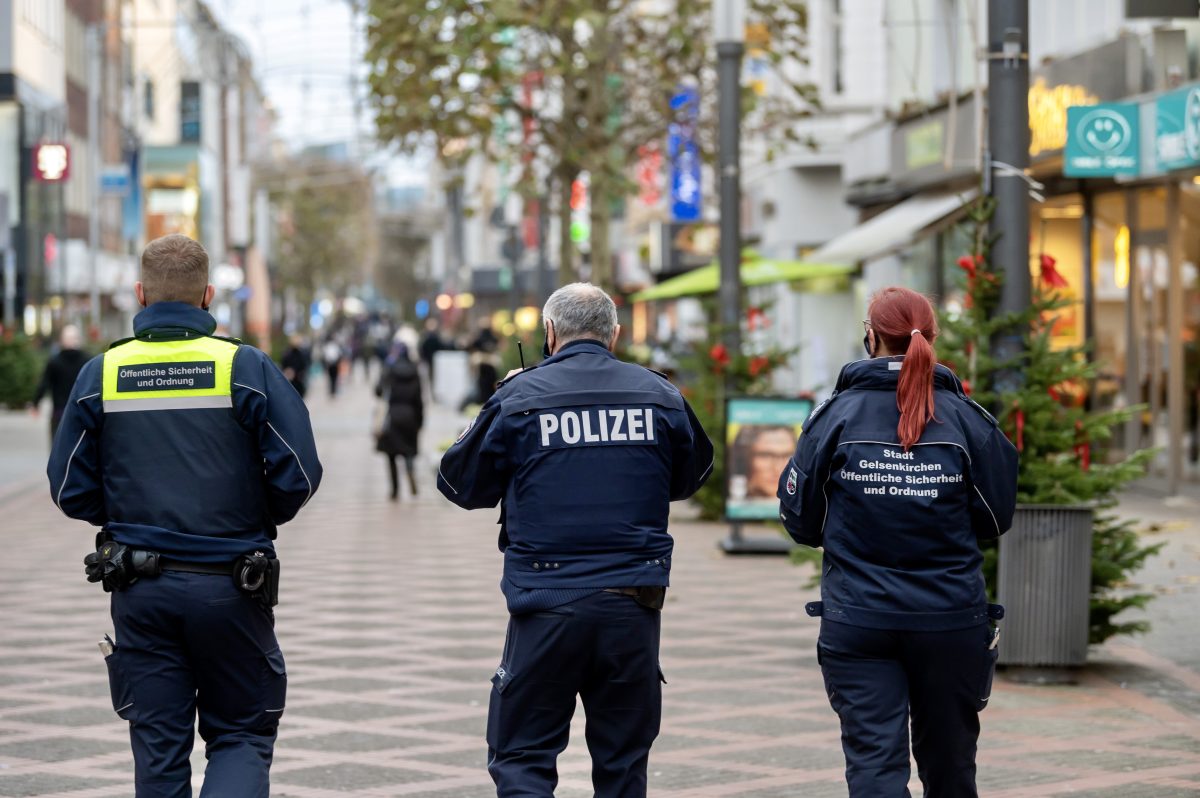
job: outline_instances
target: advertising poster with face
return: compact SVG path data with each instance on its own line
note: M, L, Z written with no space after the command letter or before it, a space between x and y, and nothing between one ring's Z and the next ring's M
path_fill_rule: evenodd
M726 404L726 519L733 521L778 520L779 504L776 494L781 473L785 471L796 446L803 424L813 407L812 400L768 397L741 397L729 399Z

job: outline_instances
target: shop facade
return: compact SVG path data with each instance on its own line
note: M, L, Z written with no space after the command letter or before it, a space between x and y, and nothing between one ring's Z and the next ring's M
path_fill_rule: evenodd
M1114 454L1150 446L1160 450L1151 468L1171 492L1200 476L1200 278L1200 84L1192 86L1185 32L1162 29L1146 36L1127 36L1032 72L1029 100L1031 177L1041 186L1030 200L1030 271L1036 288L1048 267L1061 278L1058 290L1069 303L1057 314L1051 335L1060 346L1086 345L1101 374L1082 399L1098 410L1145 406L1114 436ZM865 170L850 186L849 196L868 216L888 214L918 198L956 193L965 200L980 183L983 113L978 94L961 96L956 103L868 131L850 144L865 149L855 161ZM970 250L965 234L951 213L912 229L883 250L862 257L861 301L884 284L899 282L932 295L951 314L962 304L962 278L956 259Z

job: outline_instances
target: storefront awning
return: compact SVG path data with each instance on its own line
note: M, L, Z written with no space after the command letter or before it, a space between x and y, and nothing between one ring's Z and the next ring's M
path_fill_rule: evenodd
M854 271L856 267L847 264L806 261L784 261L769 259L755 258L743 261L741 268L741 283L746 286L844 276ZM718 291L720 274L718 263L713 263L670 279L635 294L631 298L634 302L668 299L711 293Z
M812 261L858 263L886 255L911 243L921 231L955 214L978 195L976 189L966 192L917 195L902 202L828 242L809 255Z

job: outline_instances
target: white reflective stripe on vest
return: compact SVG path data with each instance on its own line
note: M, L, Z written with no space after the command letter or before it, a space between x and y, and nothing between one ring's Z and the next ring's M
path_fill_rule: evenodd
M103 409L106 413L160 410L181 410L227 408L232 408L232 397L228 395L210 395L204 396L125 399L111 399L103 401Z

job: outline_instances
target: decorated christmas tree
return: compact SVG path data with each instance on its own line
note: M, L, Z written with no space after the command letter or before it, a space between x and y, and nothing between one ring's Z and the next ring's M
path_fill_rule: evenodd
M693 500L700 508L702 518L708 520L722 520L725 509L725 461L724 452L726 435L725 396L743 396L764 395L772 393L772 373L787 362L791 352L771 345L758 346L752 341L744 341L742 353L731 352L722 341L724 327L714 322L708 326L705 338L692 342L687 353L680 359L682 391L713 443L715 456L713 473L702 488L693 496ZM768 328L771 322L766 307L751 306L747 310L742 328L745 334ZM705 309L707 318L717 318L715 301L708 301Z
M1053 340L1054 327L1073 303L1063 291L1068 285L1051 254L1040 253L1031 306L1022 313L998 313L1003 275L992 268L988 228L995 202L986 196L971 203L964 224L973 246L958 262L966 293L959 309L943 312L937 350L943 362L958 374L971 397L993 412L1019 451L1018 499L1025 504L1088 505L1096 508L1093 543L1090 641L1095 644L1113 635L1145 631L1145 622L1117 622L1113 617L1129 607L1143 607L1153 596L1127 590L1127 577L1160 547L1142 545L1132 522L1120 520L1109 511L1117 502L1116 491L1141 475L1154 452L1144 449L1113 459L1107 445L1115 429L1142 408L1132 407L1105 412L1086 409L1086 395L1099 370L1083 346L1059 345ZM1007 358L996 355L992 343L1007 336L1021 338L1026 346L1019 354ZM996 545L986 550L985 571L990 592L994 595L996 580Z

